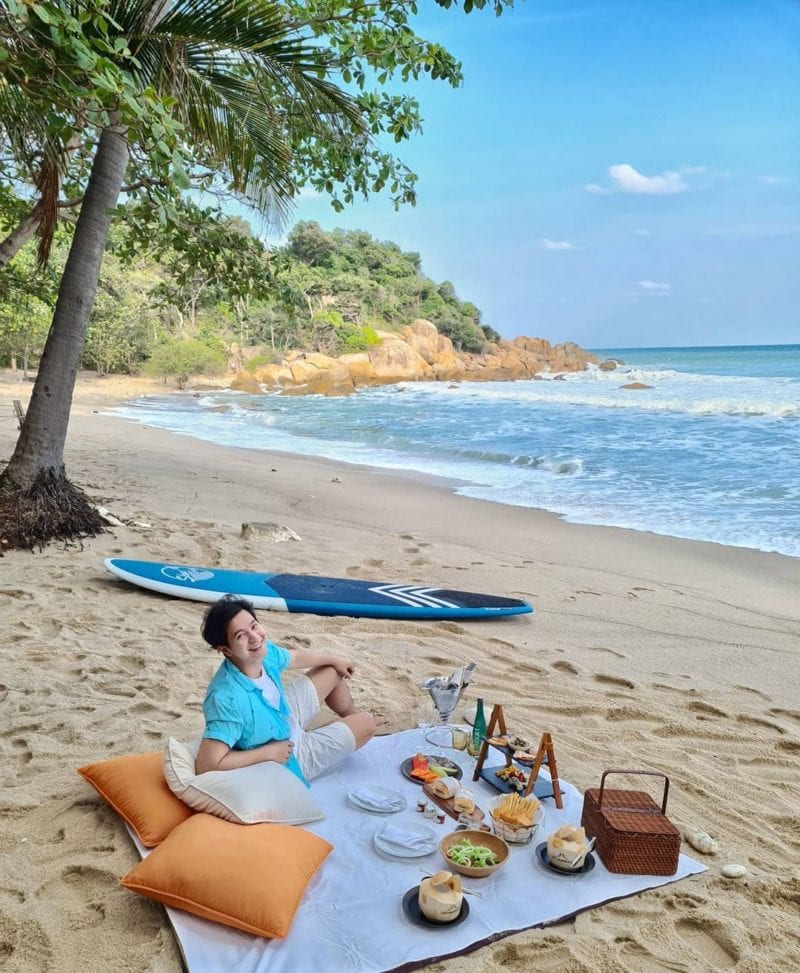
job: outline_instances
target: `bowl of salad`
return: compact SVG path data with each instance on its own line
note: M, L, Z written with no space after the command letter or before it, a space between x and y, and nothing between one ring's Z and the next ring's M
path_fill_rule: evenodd
M453 832L441 839L439 848L450 869L472 878L486 877L499 869L509 857L509 847L503 839L491 833L477 830L462 830Z

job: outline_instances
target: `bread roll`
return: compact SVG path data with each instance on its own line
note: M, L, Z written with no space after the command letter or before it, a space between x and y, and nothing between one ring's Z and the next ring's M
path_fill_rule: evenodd
M455 794L454 801L454 809L459 812L468 814L473 812L475 808L475 801L471 791L463 787L459 787Z
M460 787L458 781L451 777L438 779L430 785L431 792L436 796L443 799L449 799L455 796Z

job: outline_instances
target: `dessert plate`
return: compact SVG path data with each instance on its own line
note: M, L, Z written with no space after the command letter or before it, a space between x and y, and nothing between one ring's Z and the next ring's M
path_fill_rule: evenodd
M371 786L352 790L347 795L348 801L355 807L372 813L387 814L403 810L407 807L407 800L400 792L382 787Z
M418 837L419 843L409 846L393 842L387 838L385 833L388 829L390 837L392 832L391 828L385 828L376 832L373 839L374 847L382 853L393 858L411 859L427 856L437 849L438 845L437 836L431 829L419 824L403 823L397 830L407 831Z

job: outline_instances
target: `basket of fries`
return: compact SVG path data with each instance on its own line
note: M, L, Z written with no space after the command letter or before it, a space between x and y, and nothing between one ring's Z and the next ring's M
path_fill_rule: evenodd
M496 798L490 803L490 812L494 833L510 844L526 844L530 842L544 814L544 809L540 801L534 797L524 798L513 792Z

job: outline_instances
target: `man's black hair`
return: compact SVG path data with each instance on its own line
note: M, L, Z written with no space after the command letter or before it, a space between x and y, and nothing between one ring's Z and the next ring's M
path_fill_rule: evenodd
M228 645L227 629L230 622L242 610L246 611L255 619L256 617L254 607L251 602L244 598L233 594L226 594L210 607L204 614L201 632L203 639L212 647L224 646Z

